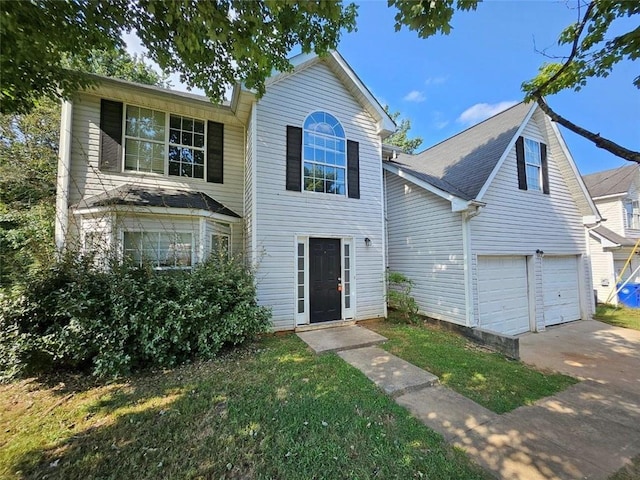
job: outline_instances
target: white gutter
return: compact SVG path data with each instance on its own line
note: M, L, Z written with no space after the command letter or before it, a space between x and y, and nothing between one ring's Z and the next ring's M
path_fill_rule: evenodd
M70 180L71 158L72 118L73 103L69 100L64 100L62 104L58 161L56 187L56 207L55 230L55 240L57 253L61 254L65 248L66 238L68 230L69 210L69 190Z

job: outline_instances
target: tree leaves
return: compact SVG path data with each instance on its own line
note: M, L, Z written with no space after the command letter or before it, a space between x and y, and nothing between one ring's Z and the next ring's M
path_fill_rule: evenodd
M400 119L400 122L396 131L384 140L386 144L397 146L401 148L404 153L412 154L422 143L423 139L420 137L408 138L408 133L411 128L411 121L408 119ZM385 105L384 109L391 117L396 123L400 116L400 112L391 113L389 105Z
M354 4L345 5L341 2L311 2L291 0L257 0L249 2L238 0L189 0L179 1L143 0L32 0L28 2L2 2L0 21L0 41L4 47L0 65L3 75L0 97L2 112L23 112L32 108L36 99L43 95L55 97L61 94L67 96L92 82L86 75L64 69L62 59L70 54L86 58L93 49L110 50L124 45L121 36L122 32L135 30L154 61L164 70L179 72L182 82L202 89L215 101L222 101L226 85L240 82L262 95L264 91L264 81L275 70L286 71L291 68L287 58L293 48L299 44L303 51L323 54L337 46L342 30L354 31L357 8Z

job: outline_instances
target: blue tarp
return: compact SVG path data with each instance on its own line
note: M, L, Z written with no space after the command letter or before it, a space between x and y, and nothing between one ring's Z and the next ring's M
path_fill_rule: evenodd
M624 305L631 308L640 308L640 283L628 283L618 292L618 301ZM617 286L618 290L622 284L618 284Z

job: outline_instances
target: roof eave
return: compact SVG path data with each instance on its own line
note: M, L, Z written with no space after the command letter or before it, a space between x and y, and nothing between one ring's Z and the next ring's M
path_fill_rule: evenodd
M467 200L445 191L415 176L396 165L391 164L387 162L383 162L383 169L400 177L432 193L441 198L445 199L451 203L453 212L457 212L466 211L474 200Z

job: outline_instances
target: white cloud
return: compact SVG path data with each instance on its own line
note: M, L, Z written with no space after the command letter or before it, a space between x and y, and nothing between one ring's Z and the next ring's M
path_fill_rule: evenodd
M414 90L410 92L402 99L406 101L419 103L424 101L427 99L426 98L423 92L416 90Z
M438 76L434 77L428 77L425 81L425 85L429 86L430 85L437 85L445 83L448 78L447 76Z
M440 130L444 128L449 125L450 122L444 116L442 112L438 111L434 111L433 113L432 111L432 119L433 125L436 129Z
M472 125L497 114L518 103L515 101L503 101L495 104L481 103L475 104L464 111L457 119L458 122L467 125Z

